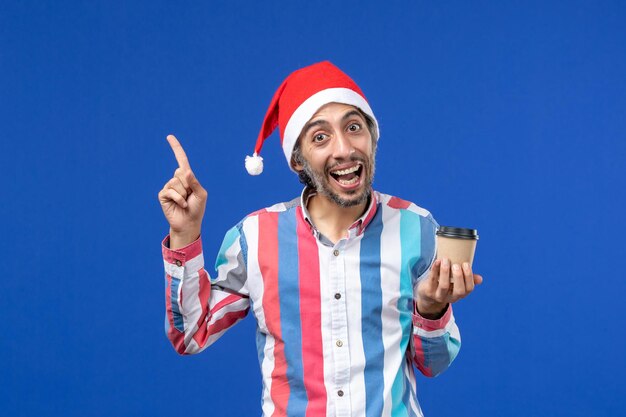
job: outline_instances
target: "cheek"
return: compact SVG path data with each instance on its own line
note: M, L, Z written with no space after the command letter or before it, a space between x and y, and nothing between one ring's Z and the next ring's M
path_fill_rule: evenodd
M310 166L315 169L324 169L324 168L327 164L327 159L328 159L325 154L325 153L320 150L317 150L310 152L308 156L308 161Z

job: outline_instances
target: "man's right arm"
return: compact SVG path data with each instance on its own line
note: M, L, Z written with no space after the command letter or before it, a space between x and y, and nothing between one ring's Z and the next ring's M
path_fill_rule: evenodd
M204 268L200 231L206 205L207 193L192 172L188 159L181 145L173 135L169 135L167 139L175 155L178 165L173 177L165 184L158 196L163 212L170 226L170 234L163 240L162 249L166 281L166 332L176 351L181 354L191 354L200 352L220 336L227 329L245 316L249 308L248 294L244 284L246 269L242 262L240 239L235 228L228 233L220 252L220 258L226 261L218 265L216 278L212 280Z
M165 294L166 314L165 327L167 336L176 351L180 354L192 354L199 353L214 342L229 328L245 317L249 309L249 299L246 285L246 268L243 260L240 231L236 227L228 231L218 257L215 278L211 278L204 267L202 243L199 239L182 248L172 249L168 247L171 240L169 236L164 239L162 249L165 270L166 288Z

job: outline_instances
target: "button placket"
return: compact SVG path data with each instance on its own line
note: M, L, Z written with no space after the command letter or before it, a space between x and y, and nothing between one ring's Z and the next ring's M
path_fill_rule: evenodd
M340 241L332 250L330 258L330 291L334 294L335 302L331 303L331 337L334 342L335 347L333 353L335 359L334 374L334 382L337 395L336 397L336 408L337 416L348 416L350 413L350 397L349 392L350 364L349 351L346 344L348 340L347 318L347 308L345 298L341 295L345 293L345 251L342 246L346 241Z

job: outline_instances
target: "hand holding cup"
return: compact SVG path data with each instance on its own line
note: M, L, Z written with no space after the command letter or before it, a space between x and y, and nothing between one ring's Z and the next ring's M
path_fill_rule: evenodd
M427 278L418 284L418 297L416 306L419 313L426 318L437 318L442 315L447 305L455 302L467 296L474 290L475 286L481 284L483 280L482 276L472 273L472 266L478 235L476 230L441 226L437 233L437 257Z

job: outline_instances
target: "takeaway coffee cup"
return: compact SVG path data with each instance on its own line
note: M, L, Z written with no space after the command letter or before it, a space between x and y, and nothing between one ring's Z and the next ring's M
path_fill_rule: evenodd
M455 263L460 265L464 262L468 262L471 267L473 260L478 238L477 230L472 229L444 226L440 226L436 233L437 239L437 258L440 259L448 258L453 265Z

